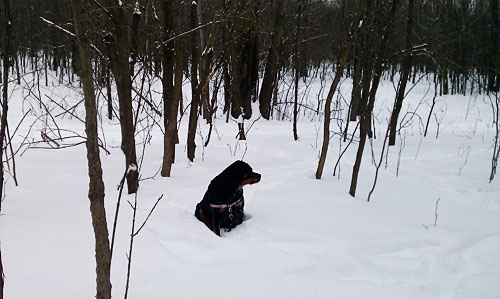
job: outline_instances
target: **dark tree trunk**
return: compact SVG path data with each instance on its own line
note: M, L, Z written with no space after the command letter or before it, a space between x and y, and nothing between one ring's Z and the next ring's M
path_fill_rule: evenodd
M85 123L88 170L90 180L88 198L89 196L91 214L96 244L95 245L97 281L97 291L96 298L111 299L110 267L111 261L111 253L109 244L108 233L104 203L104 184L102 178L102 171L99 153L97 126L97 115L95 94L88 36L89 27L85 25L89 21L83 21L89 19L89 8L85 6L86 1L77 0L73 0L73 13L75 17L75 21L76 35L79 48L81 66L80 73L84 94L86 116L85 117Z
M224 102L223 113L227 113L226 122L228 122L230 113L232 100L231 99L232 96L231 91L231 78L229 73L229 69L231 50L230 52L231 46L228 42L228 35L229 33L228 26L223 26L222 31L222 41L223 45L227 45L222 50L222 69L223 73L222 74L223 78L224 90ZM224 10L224 14L227 16L228 12L226 0L222 0L222 6Z
M115 78L119 102L119 108L120 124L122 137L121 148L125 155L125 163L127 175L127 185L129 194L137 192L139 183L138 180L139 176L137 162L135 143L135 130L133 117L132 96L132 87L131 72L129 64L130 51L128 23L129 17L127 13L127 8L120 6L117 7L115 2L109 0L108 2L112 16L111 30L113 37L108 37L107 44L111 70Z
M200 99L200 95L198 91L198 70L199 56L198 43L197 32L191 34L191 50L192 54L191 67L191 81L192 97L190 111L188 128L187 145L187 155L189 160L193 163L195 156L195 147L196 149L195 138L196 133L198 118L198 110ZM192 1L191 8L191 27L192 29L197 27L197 6L196 1Z
M299 2L298 7L297 20L295 36L295 47L294 60L295 76L294 81L295 79L294 86L294 99L293 122L293 130L294 140L297 141L298 139L297 127L298 105L298 94L299 78L301 74L300 69L301 64L300 59L302 59L299 54L299 43L300 31L302 15L302 2ZM343 72L343 68L341 71Z
M105 71L105 80L107 95L107 101L108 115L108 119L111 120L113 119L113 109L112 98L111 81L110 77L111 77L109 66L108 62L107 64L106 62Z
M359 26L358 27L359 22L367 3L370 0L361 0L358 8L354 18L350 26L350 35L348 40L342 53L336 72L335 77L330 88L325 104L325 110L322 147L318 164L317 170L315 175L316 179L321 179L322 174L326 160L326 157L329 144L330 137L330 133L329 126L330 128L331 110L331 103L335 92L342 76L343 72L352 44L353 35L357 33Z
M389 146L395 145L396 139L396 133L397 125L399 114L401 110L403 101L405 96L406 88L410 73L412 61L412 42L413 20L414 0L409 0L407 21L406 34L405 48L405 53L402 65L402 74L398 86L394 108L390 120Z
M8 105L8 85L9 81L8 79L10 60L10 44L12 29L12 24L9 0L4 0L4 9L5 25L4 23L5 32L3 48L4 49L3 66L3 80L1 121L0 122L0 216L2 209L3 192L4 180L3 155L4 140L6 136ZM2 256L0 247L0 299L4 299L4 274ZM1 70L0 72L0 78L1 76Z
M278 0L276 4L277 12L275 18L275 28L271 38L271 43L268 52L265 70L259 97L259 106L260 112L263 118L268 119L270 118L271 103L274 87L276 83L277 73L279 64L280 46L282 40L284 23L283 16L284 7L286 4L286 0Z
M491 38L492 42L491 49L491 55L492 61L490 65L488 84L488 90L498 92L500 88L500 59L498 56L500 55L499 50L500 29L499 8L499 0L490 0L490 4L492 12L492 21Z
M253 19L252 19L250 35L250 41L251 45L250 50L250 58L249 62L250 76L250 110L251 108L251 103L257 102L257 89L259 74L259 56L258 58L259 44L258 31L259 29L257 25L259 22L259 10L260 0L253 0L251 5L252 15ZM250 118L250 116L247 117Z
M361 65L360 61L362 56L362 52L361 47L357 46L356 47L354 58L353 84L351 98L350 116L349 121L356 121L358 113L358 106L360 101L361 95Z
M233 42L232 53L232 65L231 72L232 80L231 84L232 92L231 114L233 118L237 118L243 113L245 119L249 119L252 114L252 101L255 97L256 87L256 77L255 73L258 68L258 62L256 60L258 48L255 24L256 20L255 4L243 2L236 4L242 15L237 21L235 25L234 33L237 37L235 42Z
M174 118L177 114L178 99L173 97L173 78L174 56L174 41L163 42L163 53L162 57L163 65L163 75L162 79L163 89L164 121L165 134L164 135L163 162L161 173L162 177L170 177L171 167L173 161L173 151L175 148L175 132L177 121L176 117ZM161 3L163 4L164 20L163 24L164 36L164 41L166 41L172 37L174 28L173 15L173 0L165 0ZM174 128L172 131L172 124L174 124Z
M368 97L368 103L361 114L360 127L360 140L358 147L355 163L354 162L349 194L354 197L356 192L358 177L365 144L366 142L366 137L371 137L371 117L375 101L375 97L382 74L384 56L388 42L392 34L396 10L398 8L400 0L392 0L392 6L388 15L383 14L379 11L372 11L367 13L377 14L378 19L375 23L375 32L374 30L375 44L374 51L375 55L372 73L373 75L370 81L371 81ZM383 6L379 9L385 9Z

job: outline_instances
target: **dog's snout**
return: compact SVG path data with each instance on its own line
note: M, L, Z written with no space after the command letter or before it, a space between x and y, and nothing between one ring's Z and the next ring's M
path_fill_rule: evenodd
M260 181L261 179L261 174L258 173L254 173L254 181L255 179L254 183L256 183Z

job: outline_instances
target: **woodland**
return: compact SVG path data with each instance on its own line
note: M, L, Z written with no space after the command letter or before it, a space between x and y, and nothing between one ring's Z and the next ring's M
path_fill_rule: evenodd
M315 167L315 179L323 179L332 138L339 138L346 148L355 148L348 194L355 198L363 158L371 159L366 152L373 139L383 140L382 156L372 158L377 172L367 199L369 202L376 185L385 152L395 146L408 118L420 119L423 137L431 134L429 124L438 121L434 109L437 97L449 95L481 95L490 97L495 135L491 143L488 182L494 181L500 152L500 96L500 25L498 0L314 0L250 0L246 1L212 0L175 1L171 0L24 0L2 0L0 10L1 97L0 154L0 218L10 211L2 209L6 176L16 182L16 161L26 149L86 147L88 179L88 194L95 244L96 280L96 298L111 298L110 274L116 221L106 217L104 184L101 157L109 153L103 137L102 118L119 122L122 178L119 187L119 198L140 191L142 154L148 143L137 139L139 135L157 128L163 135L162 162L158 177L175 177L174 161L184 154L191 163L203 159L201 149L209 148L217 134L214 120L233 124L237 140L245 140L255 122L271 120L290 123L290 140L301 139L300 119L307 113L322 123L317 132L318 158ZM402 110L405 100L415 84L424 81L431 83L431 106L425 114L412 116ZM377 135L379 125L374 111L381 81L392 82L396 93L387 126ZM18 124L8 120L12 86L26 86L26 77L34 82L24 90L32 104ZM24 140L19 147L11 141L24 119L34 114L44 125L36 140ZM82 95L76 105L65 100L54 100L39 91L55 85L68 85ZM85 127L84 134L58 126L60 117L79 118ZM312 77L324 96L317 96L314 106L304 99ZM4 272L0 247L0 299L4 299ZM339 96L340 86L346 78L353 82L349 92ZM201 142L197 139L200 122L209 127ZM132 233L128 258L127 292L134 232ZM181 120L187 121L187 134L180 134ZM334 175L345 151L335 157ZM153 84L161 84L161 94L154 94ZM85 109L84 119L76 113L74 109ZM175 146L180 142L187 144L184 152ZM48 109L45 100L58 109Z

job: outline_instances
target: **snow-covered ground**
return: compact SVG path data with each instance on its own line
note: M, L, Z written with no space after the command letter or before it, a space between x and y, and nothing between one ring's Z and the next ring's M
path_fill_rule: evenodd
M190 163L186 157L187 114L182 118L172 178L163 178L157 174L163 156L161 131L156 126L146 147L141 171L142 179L138 195L137 226L141 224L158 198L164 196L144 228L134 240L129 298L476 298L500 298L500 178L489 183L494 130L489 99L483 95L438 97L427 138L422 136L433 94L428 82L421 82L411 91L406 100L400 119L410 120L382 165L377 185L370 202L366 201L375 173L370 144L366 146L356 198L347 195L357 146L355 140L340 162L340 174L332 175L337 158L346 145L336 135L332 137L322 180L314 179L322 135L322 120L309 110L303 110L298 127L299 141L293 141L292 122L257 120L258 106L254 106L254 118L246 123L247 128L253 123L246 143L235 140L237 126L234 120L227 123L219 113L209 146L203 149L202 140L207 137L208 126L200 121L195 163ZM88 181L85 145L56 150L30 149L16 157L18 188L8 174L0 224L0 238L6 278L5 298L92 298L95 294L94 241L87 195ZM202 197L210 180L233 161L242 158L263 176L260 183L245 187L247 221L219 238L193 216L195 205ZM28 108L32 110L15 134L14 149L18 148L23 138L39 140L44 126L55 128L51 118L44 116L37 101L25 88L12 84L9 115L11 133ZM101 136L111 154L101 152L106 190L106 206L110 231L118 194L117 187L124 170L124 158L119 148L120 132L118 124L103 117ZM120 298L124 294L132 210L125 200L133 202L135 196L123 195L112 267L113 297ZM378 162L389 111L395 95L392 82L382 81L375 111L376 138L373 142L373 151ZM81 101L78 86L70 88L55 84L34 89L54 116L64 111L49 100L67 102L68 107ZM57 118L59 128L84 133L83 123L65 113ZM319 83L314 81L304 99L304 104L316 104ZM141 156L147 130L137 135L137 151ZM342 83L342 94L349 99L350 80ZM83 118L83 106L79 104L74 113ZM332 133L340 131L336 121L332 121ZM29 85L32 78L27 76L24 86ZM185 96L190 93L186 83Z

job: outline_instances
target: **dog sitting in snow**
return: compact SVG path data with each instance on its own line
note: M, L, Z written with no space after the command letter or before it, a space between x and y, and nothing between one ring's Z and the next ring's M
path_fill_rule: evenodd
M220 236L220 229L225 228L229 230L242 223L244 219L244 209L243 186L249 184L253 184L259 182L261 178L260 174L253 172L251 167L246 163L242 161L235 161L211 181L205 194L201 202L196 205L195 216L217 235Z

